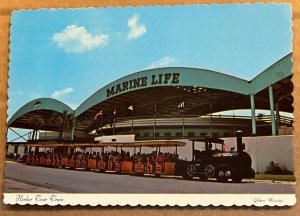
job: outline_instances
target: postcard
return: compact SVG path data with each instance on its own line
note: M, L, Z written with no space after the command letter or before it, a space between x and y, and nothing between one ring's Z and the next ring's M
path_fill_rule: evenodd
M23 10L13 12L11 20L10 41L9 89L4 194L5 204L120 206L128 205L155 206L234 206L291 206L296 203L293 153L293 88L292 35L291 4L244 4L124 7Z

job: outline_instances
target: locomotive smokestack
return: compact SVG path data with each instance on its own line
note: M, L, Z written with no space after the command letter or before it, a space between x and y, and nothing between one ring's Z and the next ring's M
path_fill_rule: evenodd
M239 152L243 152L244 148L244 146L242 142L242 136L243 132L241 131L236 131L237 145L237 151Z

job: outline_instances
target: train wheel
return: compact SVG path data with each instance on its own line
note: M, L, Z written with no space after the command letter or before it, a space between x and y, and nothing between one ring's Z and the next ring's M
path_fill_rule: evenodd
M191 164L187 166L183 177L186 179L191 179L193 178L195 173L196 173L196 169L195 165Z
M215 173L215 167L213 165L209 164L207 166L206 164L204 171L205 175L207 178L211 178L214 177Z

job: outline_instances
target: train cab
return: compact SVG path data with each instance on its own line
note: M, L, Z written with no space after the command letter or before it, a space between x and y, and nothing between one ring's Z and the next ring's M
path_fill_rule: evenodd
M214 178L219 181L226 182L229 178L234 182L241 182L243 178L255 178L255 171L251 168L252 162L250 155L245 151L245 145L242 141L241 133L239 131L237 134L237 149L236 151L233 149L227 152L224 144L224 140L217 138L206 137L199 139L191 139L192 143L192 161L184 161L177 164L179 169L176 173L180 173L183 177L187 179L191 179L194 177L198 177L202 180L205 180L209 178ZM196 142L198 146L200 142L204 148L202 151L196 148Z

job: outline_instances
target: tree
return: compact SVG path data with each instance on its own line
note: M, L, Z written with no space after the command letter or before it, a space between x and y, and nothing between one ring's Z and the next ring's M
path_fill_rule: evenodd
M37 131L44 125L45 125L43 118L36 116L34 118L33 116L30 120L31 123L33 127L33 131L31 139L34 140L38 139L37 138Z
M62 139L63 132L65 132L71 129L75 124L75 118L74 113L69 113L67 112L69 111L65 110L61 113L56 112L51 116L50 121L58 127L59 136L59 140L61 143Z

